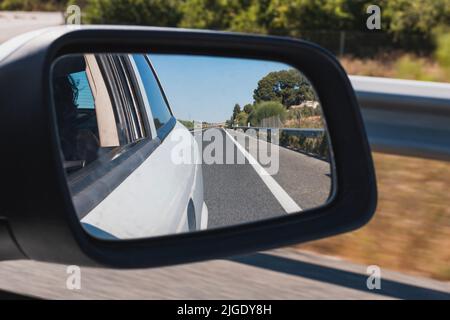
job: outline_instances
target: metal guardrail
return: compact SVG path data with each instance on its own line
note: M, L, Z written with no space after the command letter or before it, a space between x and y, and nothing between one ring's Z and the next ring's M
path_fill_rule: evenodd
M262 130L266 131L270 134L271 131L275 129L281 131L286 131L291 133L291 135L299 135L307 137L315 137L319 136L324 133L325 130L322 128L277 128L259 127L237 126L236 126L232 128L235 129L241 129L244 131L246 131L250 129L258 131Z
M372 149L382 152L446 160L450 161L450 84L385 78L349 76L356 93L361 109L369 139Z
M298 152L327 161L329 161L328 150L324 150L320 147L321 141L317 146L303 145L298 139L297 143L288 141L287 137L293 137L291 136L316 139L322 137L326 130L322 128L276 128L264 127L234 126L233 130L240 130L247 134L250 129L255 131L251 134L256 138L261 138L268 142L276 141L277 144L283 147L289 148L291 150ZM285 135L283 140L283 133L287 131L287 135ZM328 149L328 147L324 148Z

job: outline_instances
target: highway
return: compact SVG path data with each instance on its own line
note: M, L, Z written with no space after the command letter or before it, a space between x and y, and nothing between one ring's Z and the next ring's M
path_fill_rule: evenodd
M291 248L283 248L277 250L226 259L209 261L162 268L135 270L114 270L95 268L81 268L81 290L69 290L66 286L67 275L66 266L32 261L0 261L0 298L15 297L38 297L52 299L227 299L400 299L427 298L450 299L450 284L382 269L382 290L369 291L366 287L366 266L352 263L338 258L318 255ZM211 224L218 225L241 219L237 214L227 220L215 213L227 207L227 216L235 209L231 203L224 204L230 199L242 206L244 196L251 194L253 198L258 195L249 188L241 187L236 191L226 195L227 199L211 199L214 189L227 183L235 187L242 172L251 176L252 181L259 181L254 169L249 166L243 165L240 172L224 165L219 171L213 167L205 168L205 179L207 193L206 198L212 214ZM19 19L13 22L6 18L9 13L0 12L0 42L20 33L53 24L59 24L60 20L52 20L46 15L32 14L39 16L39 22L23 21ZM255 198L259 210L268 206L277 207L279 214L284 214L279 202L269 197L271 200ZM290 194L303 209L312 206L318 202L308 203L306 194L297 194L292 190ZM290 191L291 186L286 181L285 171L281 170L274 178L284 189ZM290 165L290 157L301 157L300 153L294 155L280 150L280 161L287 162L283 167ZM303 160L302 165L311 165L326 176L326 172L314 161L310 164ZM312 201L325 201L328 194L324 191L319 198ZM252 206L246 206L247 213L257 212ZM301 181L304 177L300 176L292 180ZM258 186L263 189L264 184Z
M209 228L254 221L287 214L282 205L289 206L284 201L282 192L284 191L298 206L300 210L316 207L325 203L329 195L331 186L330 167L327 162L285 148L272 145L273 151L279 155L275 160L279 160L277 173L272 176L278 186L276 190L271 184L264 184L263 179L253 167L243 153L242 148L237 147L243 139L236 140L236 135L245 135L234 130L216 129L209 129L221 134L222 141L217 145L223 145L214 159L221 159L221 164L208 164L204 159L202 166L204 184L205 202L208 207L209 215ZM258 159L258 142L254 137L245 136L245 149L254 159ZM209 143L197 133L196 138L198 144L203 146L202 155L207 154ZM234 163L225 165L227 158L227 145L233 145L232 157L234 155ZM245 159L245 164L237 164L237 158ZM265 150L269 149L269 143L262 141L259 142L266 145Z
M401 299L450 299L450 284L424 278L411 276L382 269L381 290L370 291L366 287L367 275L365 266L351 263L337 258L318 255L289 248L286 248L240 257L152 269L130 270L110 270L95 268L81 268L81 290L67 290L66 285L67 275L66 266L54 264L29 261L5 261L0 264L0 292L0 298L10 292L49 299L236 299Z

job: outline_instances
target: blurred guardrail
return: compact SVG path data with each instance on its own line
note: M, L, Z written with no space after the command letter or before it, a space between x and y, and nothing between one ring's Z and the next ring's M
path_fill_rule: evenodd
M390 153L440 159L450 161L450 84L396 79L356 76L349 76L356 93L362 112L370 143L373 150Z

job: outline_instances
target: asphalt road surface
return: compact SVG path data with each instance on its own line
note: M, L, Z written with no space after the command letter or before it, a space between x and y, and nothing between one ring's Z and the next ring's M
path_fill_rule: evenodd
M0 262L0 297L9 296L9 292L14 292L18 295L32 296L51 299L222 299L421 299L450 299L450 284L424 278L407 276L403 274L382 269L381 290L368 290L366 286L367 276L366 267L335 258L321 256L292 249L281 249L223 260L219 260L153 269L129 270L111 270L92 268L81 268L81 290L70 290L65 286L68 276L66 266L28 261Z
M436 299L450 299L450 284L419 277L414 277L382 269L381 290L368 290L366 286L366 266L354 264L334 257L327 257L299 251L290 247L278 250L222 260L216 260L170 267L140 270L113 270L90 268L81 268L81 290L67 290L67 266L29 261L8 261L0 262L0 298L25 298L30 296L53 299L103 299L107 298L138 299L411 299L415 298ZM4 41L12 36L44 26L60 24L61 20L53 19L50 15L33 13L40 22L25 21L18 18L12 22L4 16L16 14L0 12L0 41ZM299 205L306 207L312 204L303 201L301 196L291 192L293 198L297 199ZM284 173L275 178L287 191L291 187L283 181ZM243 168L249 175L253 171ZM218 208L224 205L217 201Z
M213 154L215 163L203 159L202 167L204 183L204 199L209 211L208 227L211 228L261 220L288 214L282 205L284 201L282 192L293 200L300 210L304 210L322 205L327 201L331 189L330 166L328 162L305 155L249 136L235 131L215 128L203 131L203 135L195 134L197 143L203 147L202 153L204 157ZM272 184L263 183L263 178L250 163L243 153L250 154L267 173L274 173ZM261 154L265 154L272 148L271 165L264 166L260 160ZM273 183L278 184L276 191L272 188ZM212 142L217 147L212 151ZM266 148L257 147L262 145ZM238 145L244 147L239 149ZM239 163L238 159L243 159Z

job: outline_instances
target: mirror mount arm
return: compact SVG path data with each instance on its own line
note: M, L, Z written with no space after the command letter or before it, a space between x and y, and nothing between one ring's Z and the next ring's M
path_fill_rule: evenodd
M7 221L3 220L0 220L0 261L8 260L27 259L27 257L24 253L20 248L11 231Z

